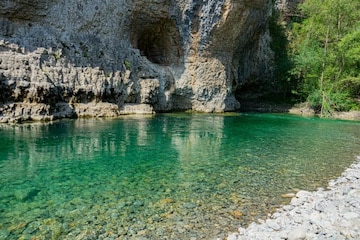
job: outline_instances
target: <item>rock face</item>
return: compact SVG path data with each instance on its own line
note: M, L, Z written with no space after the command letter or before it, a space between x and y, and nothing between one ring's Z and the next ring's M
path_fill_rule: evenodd
M282 16L286 19L292 15L296 14L296 9L298 4L304 2L304 0L275 0L275 8L281 12L284 16Z
M106 103L108 107L100 108L95 115L117 116L127 104L139 104L139 107L129 107L144 112L182 110L190 110L206 112L219 112L236 110L241 106L234 96L235 90L252 81L266 81L272 74L272 66L273 54L269 46L271 40L267 26L267 20L273 3L267 0L243 1L229 0L188 1L180 0L109 0L105 1L43 0L34 1L18 0L7 0L0 2L0 121L5 122L14 119L21 121L25 111L29 120L34 116L46 119L80 116L77 108L83 104L90 104L89 108L100 103ZM41 109L30 110L38 103Z

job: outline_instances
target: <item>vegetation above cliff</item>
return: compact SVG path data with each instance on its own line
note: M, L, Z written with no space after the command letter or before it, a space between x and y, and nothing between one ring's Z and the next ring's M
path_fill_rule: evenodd
M334 111L339 111L360 110L360 21L358 16L360 16L360 1L336 0L311 0L298 5L298 13L293 13L289 16L280 16L280 19L287 20L287 24L284 24L288 41L287 50L287 54L278 54L277 64L278 73L274 75L280 83L284 83L284 79L288 82L286 86L290 86L294 95L301 101L308 101L315 110L319 112L321 116L331 116ZM274 33L278 38L274 38L274 42L281 43L279 40L283 41L281 35ZM273 50L281 52L281 49L276 49L276 44ZM289 74L278 74L285 71Z

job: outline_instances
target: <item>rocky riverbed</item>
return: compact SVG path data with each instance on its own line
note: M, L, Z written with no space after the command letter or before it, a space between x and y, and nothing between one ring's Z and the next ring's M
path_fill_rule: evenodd
M339 178L330 181L327 190L319 189L315 192L299 191L293 198L289 205L284 206L274 213L270 215L267 220L260 220L256 223L252 223L248 228L239 228L237 233L234 233L228 236L227 240L240 240L244 239L248 240L281 239L295 240L300 239L360 239L360 156L357 156L357 162L350 166Z

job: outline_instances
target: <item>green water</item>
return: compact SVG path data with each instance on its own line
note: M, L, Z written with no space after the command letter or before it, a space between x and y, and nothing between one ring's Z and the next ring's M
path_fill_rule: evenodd
M213 239L225 237L227 233L236 231L239 226L245 226L252 221L262 218L288 200L281 197L283 193L295 192L300 189L311 190L326 186L329 179L336 177L360 155L360 122L353 122L302 118L286 115L257 114L204 115L190 114L174 114L149 117L132 117L120 119L89 119L67 120L46 124L35 123L16 126L0 125L0 239Z

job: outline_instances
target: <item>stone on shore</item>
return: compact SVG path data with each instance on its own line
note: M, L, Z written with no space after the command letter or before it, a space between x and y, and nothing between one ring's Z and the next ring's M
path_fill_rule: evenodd
M227 239L235 240L270 239L285 239L290 240L313 239L360 239L360 157L357 157L357 162L352 165L338 178L329 182L329 190L320 189L314 192L303 191L299 191L291 201L290 205L285 206L279 209L266 220L258 223L253 223L247 228L239 228L238 232L229 235Z

